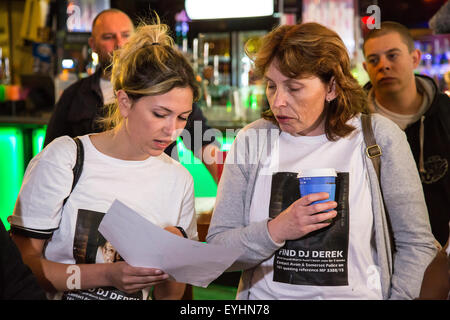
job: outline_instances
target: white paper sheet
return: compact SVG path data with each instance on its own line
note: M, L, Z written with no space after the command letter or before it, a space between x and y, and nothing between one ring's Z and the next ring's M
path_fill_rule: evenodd
M118 200L115 200L104 217L99 227L100 232L114 247L125 261L131 266L157 268L162 270L171 276L178 282L188 283L195 286L206 287L219 276L242 254L241 250L203 243L177 236L157 226Z

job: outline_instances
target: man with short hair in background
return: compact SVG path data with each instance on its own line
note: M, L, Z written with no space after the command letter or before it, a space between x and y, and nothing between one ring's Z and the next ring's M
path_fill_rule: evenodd
M365 61L363 65L369 76L370 80L364 87L368 92L370 109L394 121L405 132L419 171L427 205L433 234L443 246L449 237L450 197L450 178L448 170L450 158L450 100L448 96L440 92L432 79L426 76L414 74L414 70L419 66L421 55L420 51L414 47L414 41L406 27L396 22L382 22L380 29L373 29L367 34L363 46Z

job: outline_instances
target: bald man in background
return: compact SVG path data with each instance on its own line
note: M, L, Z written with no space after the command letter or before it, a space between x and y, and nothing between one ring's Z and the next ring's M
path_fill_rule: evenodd
M106 68L111 64L113 50L120 48L134 32L134 27L132 21L126 14L119 10L115 9L108 9L100 13L93 21L92 34L89 40L89 44L92 49L98 56L99 60L99 64L96 71L93 75L79 80L67 88L62 94L55 107L47 129L44 145L45 146L56 138L65 135L73 137L82 135L93 132L98 132L102 130L95 120L102 116L103 105L112 102L114 98L114 94L110 81L110 69Z

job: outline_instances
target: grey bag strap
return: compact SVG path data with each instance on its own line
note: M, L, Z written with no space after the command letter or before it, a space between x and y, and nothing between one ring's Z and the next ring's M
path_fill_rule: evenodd
M382 152L381 148L376 142L371 122L371 118L370 113L366 114L362 113L361 116L362 130L364 138L366 145L366 155L371 159L378 178L380 189L382 193L381 179L380 174L381 158ZM384 202L384 196L383 199L383 203L385 211L388 230L389 230L389 236L392 250L395 251L395 246L392 227L390 220L389 213L386 206Z
M366 114L362 113L361 115L362 127L363 134L366 145L366 154L372 161L379 180L380 182L380 157L382 154L381 147L377 144L374 136L372 127L370 114Z
M72 183L71 192L72 192L76 185L81 175L83 169L84 157L84 149L83 145L81 141L78 137L73 138L77 146L77 149L76 162L73 168L73 176L74 178ZM63 202L63 207L66 202L70 196L70 194L66 197Z

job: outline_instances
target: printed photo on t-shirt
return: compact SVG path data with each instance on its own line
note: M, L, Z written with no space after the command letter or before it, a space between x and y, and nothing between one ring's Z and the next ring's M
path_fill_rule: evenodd
M349 172L339 172L336 181L336 201L338 202L337 215L329 226L313 232L299 239L286 241L285 245L276 252L274 258L274 266L273 281L297 285L326 286L343 286L348 285L348 253L349 231ZM278 172L273 174L269 210L269 217L274 218L301 197L297 173L289 172Z
M123 260L111 243L104 238L98 230L98 228L104 216L104 213L90 210L79 209L76 222L73 249L73 254L76 264L112 263L118 262ZM141 300L143 296L142 290L132 294L127 294L113 287L105 287L103 288L95 288L87 290L80 290L65 292L62 298L64 300Z

